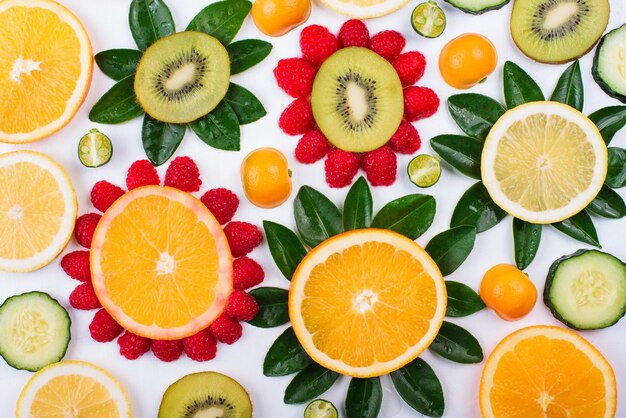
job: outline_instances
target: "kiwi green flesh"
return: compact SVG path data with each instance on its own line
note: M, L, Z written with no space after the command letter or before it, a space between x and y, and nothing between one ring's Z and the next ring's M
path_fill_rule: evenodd
M139 103L146 113L157 120L170 123L189 123L211 112L225 96L228 89L230 78L230 61L228 53L224 46L214 37L200 32L186 31L165 37L152 44L145 52L138 65L134 82L135 93Z
M162 399L157 418L252 418L252 405L248 394L244 388L232 378L216 372L201 372L188 375L169 386Z
M557 64L573 60L589 52L600 38L608 23L610 7L607 0L515 0L513 7L510 26L512 38L520 50L529 57L540 62Z
M385 59L368 49L359 47L349 47L336 52L323 63L314 80L311 98L313 115L319 128L333 145L343 150L353 152L367 152L378 148L386 144L396 131L402 119L404 111L403 91L400 80L392 65Z

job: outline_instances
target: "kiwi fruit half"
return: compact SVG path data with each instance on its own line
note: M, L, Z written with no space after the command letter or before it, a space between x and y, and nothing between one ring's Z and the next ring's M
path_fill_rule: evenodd
M228 53L224 46L212 36L200 32L186 31L162 38L150 46L145 52L139 62L135 76L134 87L137 100L146 113L157 120L170 123L189 123L211 112L224 97L229 87L230 73L230 61Z
M157 418L252 418L252 406L248 393L237 381L220 373L214 372L200 372L185 376L168 387L162 399Z
M314 118L319 128L333 145L343 150L353 152L367 152L378 148L387 143L396 131L402 119L404 111L403 91L400 80L393 66L385 59L368 49L359 47L349 47L335 52L321 66L314 80L311 99Z
M610 7L608 0L515 0L511 17L510 27L513 40L521 51L530 58L540 62L557 64L573 60L585 54L592 49L603 33L608 23Z

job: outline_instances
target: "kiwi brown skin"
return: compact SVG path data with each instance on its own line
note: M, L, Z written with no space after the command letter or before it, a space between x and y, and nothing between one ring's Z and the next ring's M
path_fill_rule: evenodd
M611 97L616 99L623 103L626 103L626 95L619 94L609 86L600 76L598 71L599 59L601 48L605 40L607 35L604 35L600 40L597 46L594 56L592 68L592 75L594 79L604 92Z

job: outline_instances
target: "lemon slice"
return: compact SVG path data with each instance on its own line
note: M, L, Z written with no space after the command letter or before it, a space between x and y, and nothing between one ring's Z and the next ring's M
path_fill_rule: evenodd
M409 0L321 0L324 5L336 12L353 18L364 19L383 16L393 12L407 4Z
M510 110L503 115L492 128L485 142L481 160L481 173L484 184L495 203L514 217L537 224L545 224L557 222L567 219L584 209L596 196L603 184L607 171L607 148L596 126L584 115L572 107L559 103L546 101L529 103Z

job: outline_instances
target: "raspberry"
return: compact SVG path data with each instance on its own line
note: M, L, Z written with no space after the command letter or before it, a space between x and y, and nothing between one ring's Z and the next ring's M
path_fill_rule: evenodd
M311 104L308 98L299 98L292 102L282 113L279 119L279 126L287 135L296 135L305 133L313 128L315 124L311 107Z
M341 188L350 185L359 168L360 158L358 154L348 152L338 149L332 149L329 153L325 163L325 176L327 184L332 188Z
M412 154L419 150L421 144L421 140L418 132L412 124L404 120L399 125L398 129L391 138L389 144L393 150L401 154Z
M368 28L361 20L356 19L352 19L345 22L340 29L338 36L338 40L342 47L358 46L368 48L370 43L370 36Z
M298 161L305 164L311 164L316 162L328 154L332 147L328 140L326 138L317 128L306 133L299 141L295 150L295 156Z
M224 233L228 241L231 251L233 257L239 257L244 256L250 252L262 242L263 236L258 227L246 222L234 221L231 222L223 228Z
M194 361L203 362L215 358L217 351L217 342L213 335L207 330L202 330L196 334L182 340L185 352L188 357Z
M399 56L406 44L405 38L398 32L394 30L385 30L373 36L370 41L370 49L389 61L392 62Z
M242 257L234 260L233 265L233 284L234 288L244 290L255 286L261 283L265 277L265 273L262 267L255 261L247 257Z
M171 362L176 360L182 355L183 351L183 344L181 340L154 340L151 347L153 353L155 357L164 362Z
M100 302L97 297L94 289L92 283L86 282L79 285L74 289L70 295L69 300L70 305L76 309L83 310L90 310L97 309L102 307Z
M90 248L91 246L93 236L98 223L101 218L101 215L94 213L87 213L77 218L75 225L74 235L77 242L82 246L86 248Z
M120 197L125 193L121 188L106 181L98 181L93 187L91 193L91 201L94 207L102 212L104 212Z
M61 266L65 273L72 278L79 281L86 282L91 280L90 267L90 255L89 251L80 250L82 251L76 251L66 254L61 261Z
M424 56L420 52L414 51L401 54L393 61L393 65L401 81L403 87L411 86L417 82L423 75L425 71L426 61Z
M235 319L243 321L250 321L259 313L259 306L255 298L242 290L234 290L230 296L225 311L227 315Z
M200 199L211 212L220 224L224 224L230 221L237 211L239 204L239 200L235 193L225 188L215 188L217 189L212 189L206 192Z
M385 146L369 152L364 155L362 161L362 167L366 174L368 180L372 186L388 186L394 183L396 179L397 165L397 158L392 149L388 146Z
M194 192L199 191L202 183L197 165L190 157L185 156L175 158L170 164L166 172L164 184L167 186L173 187L186 192Z
M147 160L138 160L131 165L128 171L126 179L126 185L128 190L148 185L160 185L160 180L157 172L153 165Z
M432 89L425 87L410 86L404 89L404 109L406 119L411 122L432 116L438 110L439 104L439 99Z
M151 340L147 338L139 336L128 331L127 331L117 339L117 343L119 346L119 350L121 355L129 360L134 360L140 357L149 351L151 346Z
M309 61L300 58L281 59L274 70L274 75L279 87L289 95L295 98L305 96L311 93L313 81L316 74L317 70Z
M339 43L336 37L324 27L319 25L310 25L301 31L300 42L300 47L304 58L316 65L319 66L332 54L339 49Z
M113 340L123 332L123 327L116 322L105 309L100 309L95 315L89 327L90 333L93 339L98 342L109 342Z
M226 344L232 344L240 339L242 335L243 329L240 323L226 315L222 314L210 325L209 330L214 337L219 341Z

